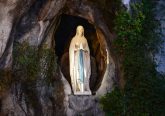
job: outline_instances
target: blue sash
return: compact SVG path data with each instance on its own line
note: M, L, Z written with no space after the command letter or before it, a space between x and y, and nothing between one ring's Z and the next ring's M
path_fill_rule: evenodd
M78 64L79 68L80 74L79 72L80 76L80 83L84 83L84 67L83 54L83 50L81 48L79 51L79 66Z

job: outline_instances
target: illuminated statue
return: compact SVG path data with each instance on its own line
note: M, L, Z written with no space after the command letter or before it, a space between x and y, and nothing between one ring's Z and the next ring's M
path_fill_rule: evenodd
M84 30L83 26L78 26L76 31L76 35L72 38L69 50L70 69L71 83L74 95L91 95L91 92L89 86L89 79L91 74L90 57L90 52L86 38L84 36Z

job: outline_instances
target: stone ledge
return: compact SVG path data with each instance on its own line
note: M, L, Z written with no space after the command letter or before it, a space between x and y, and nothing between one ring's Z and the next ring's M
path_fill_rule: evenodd
M86 91L82 92L75 92L74 95L85 96L83 95L87 96L88 94L88 96L92 95L90 91Z
M84 95L79 96L71 95L69 97L69 107L73 110L79 112L84 112L89 110L92 109L96 101L95 102L95 97L94 96Z

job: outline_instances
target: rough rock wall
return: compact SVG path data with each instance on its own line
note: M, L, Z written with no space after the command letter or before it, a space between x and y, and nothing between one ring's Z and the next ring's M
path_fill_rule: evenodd
M0 86L1 86L6 78L10 77L11 84L2 91L0 87L0 97L1 105L0 115L29 116L37 115L41 116L60 115L66 115L67 111L66 110L70 109L69 105L75 103L74 100L68 101L70 100L68 96L71 92L68 86L64 86L66 81L61 73L59 68L56 63L55 59L54 46L54 33L57 27L58 23L59 15L62 13L79 16L85 18L95 26L96 30L97 36L101 45L100 49L103 63L104 62L105 66L102 80L99 81L101 85L95 96L91 97L87 97L81 98L85 100L80 103L84 104L87 98L87 102L91 100L90 108L92 104L92 110L89 112L96 116L98 111L103 114L98 105L95 101L99 97L112 89L113 82L113 78L115 78L115 64L111 56L110 49L110 44L113 39L112 35L109 31L109 28L105 22L101 12L97 8L97 7L90 2L86 1L68 0L70 1L62 0L11 0L1 0L0 3L0 60L0 69L2 70L0 73ZM76 115L80 111L72 111L71 114ZM4 70L9 71L9 74L3 73Z
M26 40L32 45L36 45L36 46L40 45L41 42L46 31L48 25L49 25L53 18L56 18L64 4L65 4L65 0L57 0L59 1L53 0L47 0L49 1L43 0L27 0L29 1L23 0L25 1L19 0L16 0L12 1L1 1L0 4L1 8L0 12L1 18L0 29L1 37L1 41L0 50L1 48L0 55L0 68L7 68L11 67L12 59L12 49L13 41L17 41L21 42L25 40Z
M0 49L1 47L0 56L0 66L1 70L0 74L1 84L0 96L1 106L0 115L26 116L27 115L31 116L36 115L42 116L43 115L64 115L64 104L63 106L64 93L63 84L61 80L61 76L57 68L50 68L56 65L54 61L54 55L50 52L54 47L54 40L53 36L58 16L65 3L65 0L11 0L0 1L0 13L1 17L0 22L0 30L1 36ZM10 75L12 83L10 85L6 85L3 89L4 80ZM2 73L5 70L9 70L9 74ZM40 58L36 61L38 56ZM44 77L51 77L48 79ZM35 67L39 65L39 68ZM54 63L54 65L50 64Z
M30 7L33 2L34 1L30 0L27 2L20 0L15 0L11 1L7 0L3 0L1 1L0 2L0 16L1 14L0 23L0 36L1 34L0 43L0 68L6 68L11 66L11 59L12 45L13 37L12 39L14 28L15 27L17 22L23 13Z

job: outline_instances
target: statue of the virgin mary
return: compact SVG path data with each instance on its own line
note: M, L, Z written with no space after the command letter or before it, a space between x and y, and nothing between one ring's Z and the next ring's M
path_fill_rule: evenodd
M76 35L72 38L69 50L69 54L70 68L71 84L74 95L91 95L91 92L89 86L89 79L91 74L90 57L90 52L86 38L84 36L84 30L83 26L78 26L76 31Z

